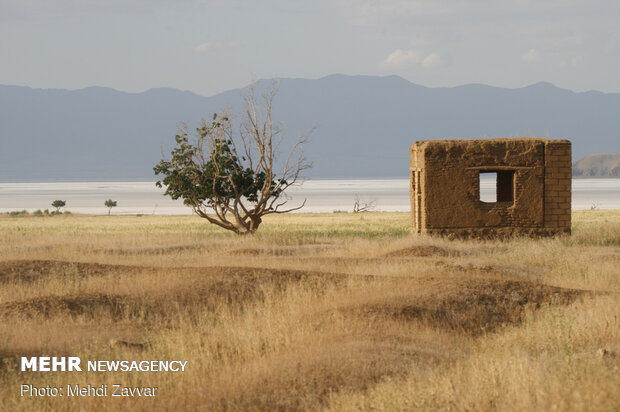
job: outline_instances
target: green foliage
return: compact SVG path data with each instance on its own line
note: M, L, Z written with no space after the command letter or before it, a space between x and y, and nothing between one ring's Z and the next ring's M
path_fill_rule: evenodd
M162 160L154 168L155 174L165 176L162 180L155 182L158 187L166 186L165 194L176 200L181 198L187 206L198 207L203 204L213 208L219 204L229 205L236 200L243 198L250 202L258 202L260 190L264 187L267 176L266 171L255 171L246 163L247 159L238 155L233 140L229 137L230 121L228 117L214 114L212 122L196 129L197 144L190 143L187 132L183 131L175 136L176 146L172 151L172 160ZM270 189L273 197L278 197L283 191L279 188L286 184L284 180L279 186L271 173ZM207 149L211 151L206 156L203 150L210 143L212 147Z
M66 201L60 200L54 200L51 205L55 208L56 208L56 213L59 214L60 212L60 208L66 206Z
M196 131L196 141L191 143L185 127L175 136L176 146L172 151L170 160L161 160L153 169L156 175L163 175L162 179L156 182L157 187L165 187L165 194L173 199L183 199L184 204L192 207L194 212L211 223L241 235L255 233L262 221L263 216L276 213L284 213L300 209L303 205L285 210L279 209L288 202L280 198L284 191L298 180L301 172L311 166L306 159L302 147L308 135L301 136L294 145L289 155L282 163L278 178L274 170L278 145L281 140L281 129L272 121L271 110L276 88L263 92L261 104L256 103L254 84L244 98L245 106L237 135L232 133L231 119L225 114L214 114L211 123L204 122ZM237 147L242 148L243 155L238 154Z
M117 201L111 200L113 199L109 199L105 201L104 204L109 210L108 209L108 214L109 216L112 208L117 206Z

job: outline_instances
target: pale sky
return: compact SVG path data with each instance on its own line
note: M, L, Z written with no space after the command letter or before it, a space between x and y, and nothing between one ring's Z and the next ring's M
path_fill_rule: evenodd
M0 84L75 89L97 85L135 93L157 87L172 87L195 92L206 96L248 84L252 78L288 77L317 78L334 73L376 75L399 75L417 84L434 87L448 87L471 83L483 83L501 87L521 87L544 80L574 91L599 90L605 92L620 92L620 2L616 0L380 0L267 0L261 1L227 0L0 0Z

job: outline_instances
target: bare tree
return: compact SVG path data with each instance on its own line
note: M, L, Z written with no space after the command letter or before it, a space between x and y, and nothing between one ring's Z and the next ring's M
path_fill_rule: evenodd
M376 206L377 199L362 199L357 193L355 196L353 209L353 213L368 212L375 210Z
M171 161L163 160L154 167L155 174L164 174L164 178L156 183L159 187L166 186L166 194L174 199L183 198L185 204L191 207L195 213L209 222L238 234L254 234L262 221L262 217L269 214L290 212L301 208L306 204L291 208L284 208L288 200L284 191L302 179L301 173L311 166L302 149L307 140L309 132L296 139L286 159L279 159L279 145L284 137L282 130L272 119L273 101L278 89L275 84L262 93L258 101L256 85L252 84L244 98L244 110L237 135L233 131L233 123L227 111L214 115L211 123L203 122L197 132L195 145L189 142L187 127L182 127L176 137L177 146L173 149ZM279 160L280 168L276 174Z

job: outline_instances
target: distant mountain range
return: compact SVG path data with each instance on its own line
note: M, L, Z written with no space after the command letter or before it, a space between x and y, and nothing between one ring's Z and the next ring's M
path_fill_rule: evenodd
M279 92L274 103L274 117L286 125L287 135L292 138L316 126L306 151L315 166L307 174L315 178L407 178L409 147L416 140L446 138L482 138L532 136L570 139L573 143L573 160L594 153L616 153L620 151L620 93L604 93L593 91L578 93L558 88L548 83L539 83L522 88L510 89L473 84L450 88L430 88L414 84L398 76L384 77L332 75L319 79L281 79ZM152 166L170 151L178 125L184 122L192 127L226 106L239 111L243 89L232 90L210 97L173 89L154 89L141 93L126 93L107 88L95 87L72 91L57 89L36 89L18 86L0 86L0 179L5 181L18 180L153 180Z
M592 154L581 159L573 165L573 176L594 177L620 177L620 154Z

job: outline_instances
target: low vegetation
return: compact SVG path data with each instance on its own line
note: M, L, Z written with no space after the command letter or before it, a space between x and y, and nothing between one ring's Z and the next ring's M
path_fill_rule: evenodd
M575 211L572 237L552 239L518 239L507 242L454 241L409 235L409 213L357 213L270 215L265 217L260 233L242 238L191 216L62 216L54 220L0 215L0 410L22 411L43 410L347 410L617 410L620 398L620 211ZM25 355L79 356L84 360L188 360L186 373L19 372L18 359ZM40 387L72 384L158 386L156 398L64 397L20 397L20 385L25 383Z
M56 213L60 213L60 210L61 208L66 206L66 201L62 200L55 200L51 203L52 207L56 208Z
M72 213L69 211L63 211L65 212L57 211L51 211L51 212L47 209L44 210L38 209L32 212L32 213L24 209L25 210L20 210L5 212L2 214L14 217L17 216L35 216L39 217L48 216L68 214Z
M116 207L118 202L111 199L109 199L104 202L104 206L108 208L108 215L112 214L111 213L112 208Z

